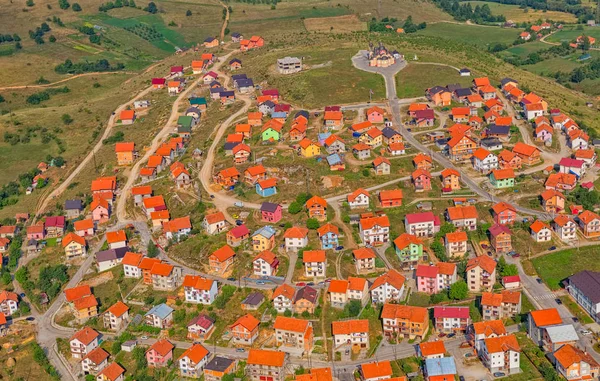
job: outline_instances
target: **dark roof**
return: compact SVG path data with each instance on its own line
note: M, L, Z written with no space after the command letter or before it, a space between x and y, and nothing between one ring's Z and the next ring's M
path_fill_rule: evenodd
M294 116L294 118L297 118L299 116L303 116L307 119L309 119L309 112L305 110L299 110Z
M471 90L468 88L459 88L454 90L454 94L458 97L466 97L472 94Z
M246 79L247 77L247 75L245 74L235 74L231 76L231 78L234 82L240 79Z
M223 372L228 369L235 360L223 357L217 356L215 356L205 367L206 370L218 372Z
M502 79L501 80L500 82L503 87L506 83L513 82L517 83L519 82L511 78L507 77Z
M449 84L445 87L451 92L452 92L458 89L462 88L463 87L459 84L457 83L455 84Z
M241 80L237 80L237 87L240 88L252 87L254 86L253 81L252 79L239 79Z
M213 37L207 37L204 41L204 42L208 42L209 43L215 40L215 38Z
M229 63L230 65L236 62L241 64L242 62L241 60L237 58L233 58L233 59L229 61Z
M397 135L400 135L398 131L394 130L394 129L389 127L385 127L382 131L383 136L387 138L391 138Z
M499 126L495 124L492 124L487 127L488 134L503 135L508 135L510 131L510 126Z
M75 209L77 210L81 210L83 209L81 200L66 200L65 203L65 210L71 210Z
M309 301L314 304L315 304L317 300L318 294L317 290L309 286L306 286L298 290L294 298L294 303L299 300L301 299L305 299Z
M449 90L448 89L444 87L439 86L435 86L429 89L428 88L428 92L433 95L441 92L445 92Z
M237 38L241 37L241 34L237 32L233 32L235 33L231 33L231 37L233 38Z
M222 88L211 88L210 91L211 94L218 93L220 94L221 92L226 91Z
M256 306L260 304L264 301L264 296L262 293L258 292L252 292L243 300L242 304L254 306Z
M261 105L261 106L264 105L270 108L274 108L275 107L275 103L270 100L268 100L264 102Z
M219 81L215 80L214 80L208 85L211 87L216 87L214 86L221 87L222 87L221 83Z
M469 72L470 74L470 69L466 68L463 68L458 72L463 73Z
M221 97L225 97L234 96L234 91L221 91L220 94Z
M593 304L600 303L600 272L596 272L584 270L568 278L569 286L573 285L583 293L586 297L590 299Z
M434 119L435 117L434 110L432 109L426 109L424 110L419 110L415 111L415 115L416 119Z
M121 247L123 248L111 249L107 250L98 252L96 254L96 260L98 263L117 259L122 259L129 250L130 250L129 247Z
M495 145L502 144L500 140L498 138L492 137L488 137L490 138L484 138L480 140L480 144L483 146L491 146Z
M201 114L201 110L195 107L191 107L186 110L186 114L192 112L194 112L200 115Z
M273 203L267 202L263 202L260 208L261 211L264 211L272 213L276 211L280 206L281 205Z
M189 126L185 126L179 125L177 129L178 133L191 133L191 127Z
M224 149L227 151L231 150L241 142L226 142L224 145Z

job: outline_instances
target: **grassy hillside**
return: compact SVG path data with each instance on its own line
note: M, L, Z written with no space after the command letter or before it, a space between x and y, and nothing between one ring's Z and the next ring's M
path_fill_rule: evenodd
M449 39L462 43L472 44L482 48L486 49L488 45L492 45L497 43L510 44L515 41L518 35L518 31L514 29L505 29L497 27L449 23L436 23L438 24L429 25L424 29L418 32L419 35L438 37Z
M507 20L511 20L515 22L531 22L533 23L540 19L543 20L549 20L566 23L574 23L578 21L575 15L569 13L556 11L544 11L528 8L527 10L523 9L518 5L506 4L502 4L494 2L482 1L468 1L474 9L478 4L479 6L488 5L493 15L504 15Z

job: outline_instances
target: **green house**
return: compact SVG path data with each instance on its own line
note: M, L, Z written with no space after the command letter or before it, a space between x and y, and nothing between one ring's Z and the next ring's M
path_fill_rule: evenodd
M500 170L494 170L490 175L490 182L493 187L497 189L509 188L514 187L515 183L515 175L513 169L502 169Z
M203 111L205 110L207 106L207 102L206 98L202 97L194 97L189 99L190 105L193 106L197 107L201 110Z
M418 263L423 257L423 241L419 238L412 234L404 233L394 240L396 254L401 262L403 269L407 269L411 267L416 267Z
M263 141L268 141L272 139L274 141L279 141L280 139L280 132L272 128L268 128L263 131L261 135Z
M182 127L190 129L192 128L194 120L192 116L180 116L177 121L177 123L178 127Z

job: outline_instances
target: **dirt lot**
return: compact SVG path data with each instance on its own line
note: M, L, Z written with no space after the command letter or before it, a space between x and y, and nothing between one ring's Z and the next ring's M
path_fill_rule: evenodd
M367 31L367 23L361 21L354 15L345 15L343 16L316 18L308 18L304 20L304 26L309 31L326 32L343 33L347 33L355 31Z

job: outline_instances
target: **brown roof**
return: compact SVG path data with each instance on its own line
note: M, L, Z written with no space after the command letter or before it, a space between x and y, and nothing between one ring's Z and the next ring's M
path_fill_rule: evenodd
M93 363L97 365L108 359L110 355L107 351L102 348L98 347L93 350L87 354L84 358L84 359L88 359Z

